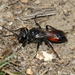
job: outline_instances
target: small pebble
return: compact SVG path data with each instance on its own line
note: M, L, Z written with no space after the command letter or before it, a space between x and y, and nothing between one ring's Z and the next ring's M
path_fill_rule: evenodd
M71 64L75 64L75 60L71 62L73 63Z
M75 46L71 46L70 48L71 50L75 50Z
M28 0L21 0L22 3L28 3Z
M60 65L61 64L64 63L65 60L61 59L63 60L59 60Z
M27 74L29 75L33 75L33 72L29 67L26 71Z
M38 4L40 3L40 0L36 0L35 3Z
M48 61L52 61L52 59L55 59L55 55L52 53L50 54L44 51L39 51L37 54L36 58L38 58L40 60Z
M10 22L9 25L12 25L13 23L14 22Z
M0 30L2 30L2 27L0 25Z
M67 16L69 15L69 13L66 9L64 10L63 11L64 15Z

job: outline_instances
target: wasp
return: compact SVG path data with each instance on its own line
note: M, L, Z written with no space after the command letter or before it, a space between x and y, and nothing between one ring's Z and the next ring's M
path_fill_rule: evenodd
M51 47L53 51L56 55L59 59L59 57L58 54L56 52L53 47L51 43L62 43L67 42L67 39L64 32L61 30L59 30L49 25L48 26L47 24L45 29L41 28L41 26L37 23L35 19L34 18L35 24L36 22L37 27L32 27L34 28L29 29L26 27L20 28L19 34L17 34L8 29L4 27L6 29L13 33L16 37L17 36L19 43L22 43L23 48L25 46L27 46L25 45L35 42L33 43L37 43L37 52L39 48L39 47L42 43L43 42L49 47Z

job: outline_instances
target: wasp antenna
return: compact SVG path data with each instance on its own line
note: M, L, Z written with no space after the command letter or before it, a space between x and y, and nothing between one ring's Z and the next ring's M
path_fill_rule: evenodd
M19 35L15 33L11 30L10 30L7 28L3 26L0 26L7 30L11 32L16 36L19 37Z

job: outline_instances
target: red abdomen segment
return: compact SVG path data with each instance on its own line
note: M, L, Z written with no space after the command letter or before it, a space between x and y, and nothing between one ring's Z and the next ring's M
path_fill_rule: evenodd
M47 39L53 42L59 42L59 40L54 38L49 38Z
M47 39L52 42L61 43L68 41L67 40L63 31L59 30L53 30L48 32L47 31L47 36L48 38Z

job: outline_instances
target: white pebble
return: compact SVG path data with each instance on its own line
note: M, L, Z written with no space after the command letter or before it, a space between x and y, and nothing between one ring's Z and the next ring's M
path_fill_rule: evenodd
M14 22L10 22L9 25L12 25L13 23Z
M31 69L29 67L26 71L27 74L29 75L33 75L33 73Z
M0 30L2 30L2 27L0 25Z
M44 51L39 51L37 54L36 58L38 58L40 60L48 61L52 61L52 59L55 59L55 55L52 53L50 54Z

